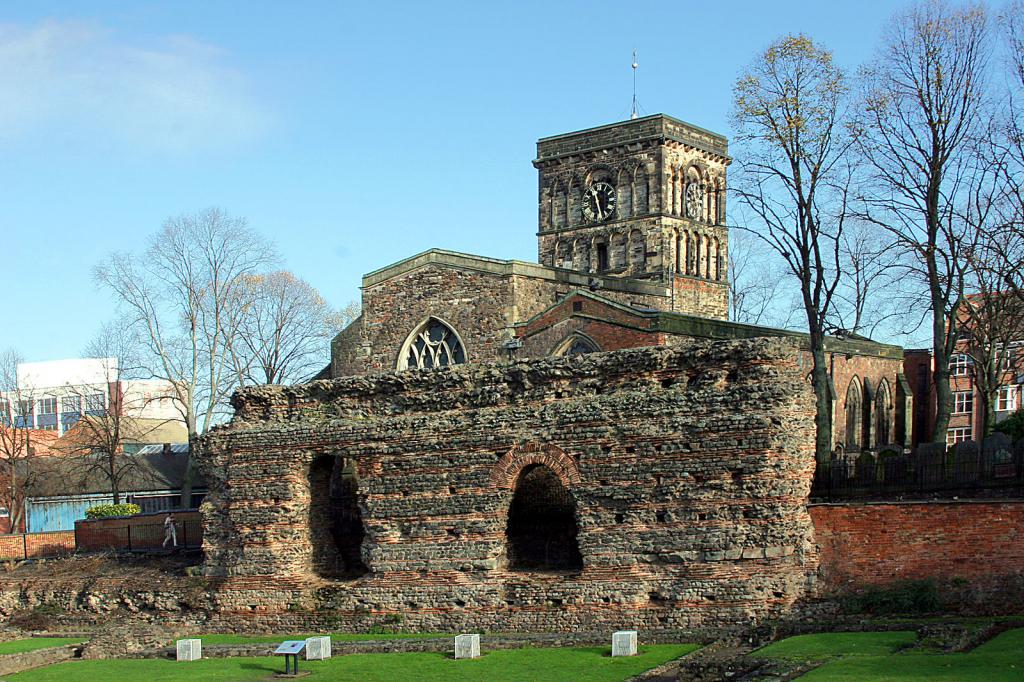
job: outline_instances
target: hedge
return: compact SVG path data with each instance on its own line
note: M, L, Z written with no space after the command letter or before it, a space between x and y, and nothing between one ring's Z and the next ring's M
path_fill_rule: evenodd
M91 507L86 510L86 518L91 519L119 516L127 516L141 513L141 508L138 504L123 503L121 504L104 504Z

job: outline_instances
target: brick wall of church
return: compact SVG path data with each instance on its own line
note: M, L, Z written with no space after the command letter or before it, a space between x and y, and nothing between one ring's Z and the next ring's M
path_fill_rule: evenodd
M205 435L196 445L196 459L211 488L204 507L206 572L223 580L218 597L222 617L297 618L305 607L313 619L352 623L398 615L412 628L526 629L640 627L647 629L731 626L783 613L804 591L818 564L805 503L813 468L812 405L790 341L759 339L739 341L690 341L673 348L648 348L500 365L483 364L316 382L301 386L251 388L236 395L234 421ZM581 568L552 573L516 568L510 560L510 506L522 476L543 464L573 499ZM327 474L336 460L354 461L358 474L358 498L365 535L360 552L368 573L352 580L338 577L340 546L332 536Z

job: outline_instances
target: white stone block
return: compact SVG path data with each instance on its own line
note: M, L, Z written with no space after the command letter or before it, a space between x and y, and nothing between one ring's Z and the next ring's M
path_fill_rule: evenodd
M319 636L306 639L305 654L306 652L306 660L325 660L331 658L332 654L331 647L331 638L328 636Z
M455 659L476 658L480 657L480 638L479 634L462 634L455 637Z
M632 656L637 654L637 631L618 631L613 633L612 638L612 657L625 656Z
M202 647L200 639L185 639L176 641L176 659L179 661L190 661L199 660L202 655Z

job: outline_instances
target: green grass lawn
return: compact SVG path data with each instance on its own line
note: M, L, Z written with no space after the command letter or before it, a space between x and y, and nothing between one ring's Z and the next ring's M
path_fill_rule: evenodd
M321 662L301 660L299 669L311 671L310 679L357 679L369 682L398 680L412 682L420 680L471 681L509 681L562 682L566 680L586 680L590 682L610 682L623 680L695 650L699 646L690 644L641 645L639 656L611 658L609 647L590 647L566 649L540 648L489 651L478 659L457 661L442 653L366 654L340 656ZM160 682L174 680L199 680L221 682L262 679L275 672L283 671L283 659L278 657L209 659L187 662L160 660L91 660L62 663L9 676L11 682L73 682L77 680L92 682L98 679L144 679L148 682Z
M76 644L84 641L80 638L40 637L8 641L4 642L0 642L0 655L20 653L46 648L70 644Z
M216 634L192 635L188 637L201 639L204 645L267 643L278 643L288 640L301 640L327 633L315 633L311 634L281 634L259 635ZM397 639L408 639L442 637L455 637L444 633L329 633L332 640L340 642Z
M776 642L756 651L753 655L757 657L791 660L812 660L825 659L843 655L887 655L916 642L916 633L912 631L896 631L894 632L847 632L825 633L795 636Z
M962 682L1019 682L1024 679L1024 629L1016 629L1001 634L970 652L959 654L944 654L920 650L898 651L903 646L914 641L914 633L902 632L858 633L827 633L789 638L760 649L755 655L786 660L808 660L833 659L800 678L809 682L840 682L844 681L903 682L942 680Z

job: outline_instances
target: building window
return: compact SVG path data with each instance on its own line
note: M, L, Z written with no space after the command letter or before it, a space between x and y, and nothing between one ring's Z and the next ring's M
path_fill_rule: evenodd
M999 390L997 406L997 411L1015 411L1017 408L1017 387L1013 385L1001 387Z
M571 336L560 344L552 355L559 356L575 356L595 352L599 352L600 348L590 339L578 333Z
M449 326L434 318L431 318L407 339L400 360L399 369L420 368L435 368L464 363L466 360L464 348L458 336Z
M18 412L15 419L15 428L34 428L34 401L30 400L18 400Z
M954 405L953 412L959 414L968 414L973 412L973 391L960 391L953 394L954 400Z
M105 409L105 404L104 395L100 393L85 395L85 414L92 416L103 416Z
M862 429L861 423L863 410L861 391L858 379L854 378L849 384L846 400L846 447L848 451L855 451L860 449L860 437Z
M952 446L962 442L967 441L972 439L972 427L959 427L957 428L951 428L947 430L947 445Z
M968 366L969 362L967 354L954 354L950 356L949 366L950 374L953 376L966 376L968 373Z

